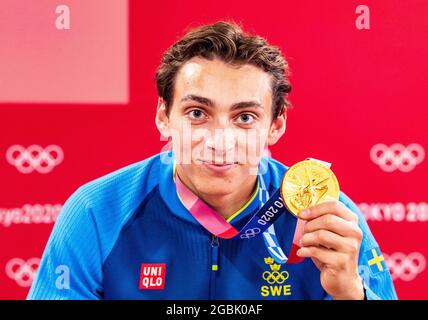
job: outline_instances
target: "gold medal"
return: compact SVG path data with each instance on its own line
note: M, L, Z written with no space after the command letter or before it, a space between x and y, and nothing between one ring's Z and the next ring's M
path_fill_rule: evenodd
M329 167L321 161L308 159L295 164L288 169L282 179L280 192L285 205L290 212L296 216L304 209L326 201L338 200L339 196L339 186L337 178Z

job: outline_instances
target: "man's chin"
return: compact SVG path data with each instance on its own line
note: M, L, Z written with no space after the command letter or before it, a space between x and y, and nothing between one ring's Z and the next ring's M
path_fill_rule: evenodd
M236 192L236 189L232 190L231 189L230 187L226 188L222 187L218 185L214 186L209 186L205 185L204 187L200 188L198 188L199 193L206 196L211 196L220 197L225 196L230 194L235 190Z

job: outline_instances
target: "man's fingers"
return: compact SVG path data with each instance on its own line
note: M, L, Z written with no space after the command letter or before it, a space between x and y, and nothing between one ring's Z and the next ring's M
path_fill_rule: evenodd
M357 253L359 249L359 243L353 239L343 237L335 233L325 230L318 230L316 231L304 234L301 240L301 245L304 247L318 246L322 246L327 248L341 252L353 253Z
M362 239L362 232L357 223L345 220L335 215L331 214L327 214L310 221L306 222L304 228L304 233L310 233L319 230L325 230L330 231L344 237L351 237L359 239Z
M346 265L346 260L343 254L326 248L312 246L310 247L302 247L297 251L297 255L301 257L318 259L321 263L329 266L334 269L344 269Z
M329 202L324 202L304 210L299 213L299 218L306 220L311 220L319 217L326 214L333 214L338 216L345 220L349 221L358 222L358 218L357 215L347 208L342 202L338 201L327 201Z

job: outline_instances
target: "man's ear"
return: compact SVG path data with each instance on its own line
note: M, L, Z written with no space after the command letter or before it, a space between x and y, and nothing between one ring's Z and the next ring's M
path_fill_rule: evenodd
M287 116L286 111L285 111L275 119L273 121L270 127L269 132L268 141L268 145L271 146L277 143L278 141L285 132L286 128L286 124Z
M163 137L168 138L170 137L169 126L169 119L167 114L167 110L165 101L160 97L159 96L158 101L157 110L155 119L156 125L160 133Z

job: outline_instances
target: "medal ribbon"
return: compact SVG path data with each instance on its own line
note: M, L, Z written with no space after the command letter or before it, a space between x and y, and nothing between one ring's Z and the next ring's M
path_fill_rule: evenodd
M285 216L286 220L286 225L290 226L290 230L300 231L287 233L285 243L294 244L293 247L297 246L301 236L302 227L302 220L298 219L286 209L281 196L279 188L250 219L241 230L238 230L225 220L220 214L210 207L202 200L183 184L177 173L176 174L177 178L175 179L177 192L179 197L184 205L196 220L207 230L220 238L227 239L232 239L236 238L243 239L250 239L263 233L269 228L265 235L265 242L267 243L266 236L270 235L274 248L279 247L273 227L273 224L283 213L288 212ZM275 257L269 248L270 253L278 263L283 263L287 262L287 257L281 258ZM299 248L292 248L292 254ZM289 262L297 262L298 258Z

